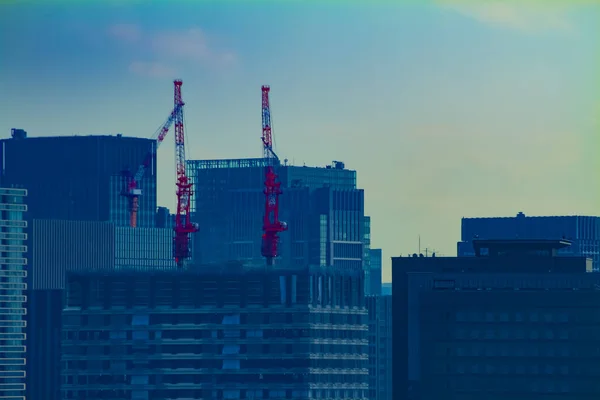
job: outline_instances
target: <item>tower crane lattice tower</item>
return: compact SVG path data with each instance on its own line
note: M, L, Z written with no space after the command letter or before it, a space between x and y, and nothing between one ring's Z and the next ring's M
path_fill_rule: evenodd
M265 180L264 184L265 204L265 210L263 220L263 230L261 250L262 256L266 258L267 265L272 265L274 260L278 256L279 234L287 229L287 224L279 220L279 195L283 193L280 188L281 184L275 171L276 164L279 164L279 160L273 149L269 97L270 87L265 84L262 88L262 132L263 156L266 162L265 169Z
M175 219L173 246L173 255L178 267L183 267L184 263L190 256L190 235L198 231L199 229L197 224L191 222L190 217L190 204L192 193L192 184L186 174L185 141L183 110L183 104L181 92L182 80L174 80L174 94L175 116L174 120L175 140L175 144L177 200L177 211Z

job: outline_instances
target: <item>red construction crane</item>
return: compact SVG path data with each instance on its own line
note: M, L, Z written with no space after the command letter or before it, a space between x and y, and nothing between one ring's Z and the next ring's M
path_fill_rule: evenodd
M150 164L158 148L163 141L174 121L177 110L182 106L176 106L169 116L167 120L153 137L156 141L151 148L143 162L138 168L135 175L132 175L128 170L126 175L128 179L126 187L121 194L128 198L128 202L130 215L130 226L135 228L137 225L137 214L139 207L139 198L142 194L142 190L138 186L146 170Z
M198 225L190 221L190 201L192 194L192 184L186 175L185 143L183 109L183 104L181 92L182 80L174 80L174 94L175 116L174 120L175 130L176 173L177 179L176 183L177 189L177 212L175 221L173 245L173 255L178 267L183 267L184 261L190 257L190 234L199 231Z
M264 194L265 192L265 211L263 219L263 230L261 250L262 255L266 258L267 265L273 265L274 258L278 256L279 233L287 230L287 224L279 220L279 196L282 192L280 186L281 184L275 171L275 161L279 162L278 158L273 149L269 97L270 87L265 84L262 88L262 132L263 156L266 162L265 171Z

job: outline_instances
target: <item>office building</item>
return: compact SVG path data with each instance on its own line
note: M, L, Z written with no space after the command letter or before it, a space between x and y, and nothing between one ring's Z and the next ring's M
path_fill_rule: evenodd
M288 224L289 229L281 234L280 256L275 262L285 266L332 265L352 269L363 268L364 214L364 191L356 188L356 171L347 170L343 163L334 161L334 165L323 168L301 167L283 164L276 167L283 193L280 197L280 219ZM264 206L264 159L238 159L234 160L197 160L187 162L188 173L194 183L195 191L192 201L192 219L202 227L196 236L195 248L195 262L205 264L239 260L249 265L263 265L265 261L260 252Z
M393 258L393 281L397 289L393 297L394 363L394 399L436 400L440 398L502 400L507 398L532 400L549 398L571 400L588 399L600 396L600 371L596 366L595 358L598 354L597 336L593 328L599 321L596 304L600 301L600 275L592 272L592 260L588 258L558 256L559 250L569 246L571 242L559 240L474 240L475 257Z
M61 291L64 286L64 272L71 268L111 268L127 262L132 257L123 244L127 241L139 242L139 238L124 238L109 223L122 227L129 226L128 199L121 195L128 180L123 173L126 169L134 173L147 156L153 152L155 140L117 136L28 137L24 130L14 128L9 139L0 140L0 185L18 185L28 190L28 204L27 223L29 272L28 276L27 335L28 356L27 369L27 400L58 400L60 395L58 374L60 329ZM153 229L156 223L156 157L154 153L139 185L143 195L139 196L138 229Z
M368 294L377 295L382 294L382 249L369 249L369 267L370 271L369 282L370 288Z
M530 217L519 211L516 217L464 218L461 224L461 240L458 244L458 256L473 256L474 250L471 242L473 238L486 239L569 239L573 245L560 250L560 255L580 256L592 258L596 271L600 266L600 217L584 216L552 216Z
M191 399L310 399L315 398L366 399L368 390L368 337L367 312L364 302L362 274L328 268L284 268L280 270L247 268L238 262L186 271L137 272L78 272L69 274L63 314L62 398Z
M0 397L7 399L24 399L26 386L25 375L26 355L25 330L26 322L25 318L26 310L26 277L27 273L26 264L26 225L25 214L27 210L26 199L27 193L26 189L10 188L0 188L0 244L3 252L0 260Z
M369 328L369 400L392 400L392 304L392 296L373 295L365 297L369 316L368 320Z
M50 219L96 221L111 221L119 225L127 226L129 222L127 199L121 195L126 183L123 171L127 169L134 172L156 145L155 140L120 136L110 136L28 137L24 130L13 129L11 138L0 140L0 185L20 185L28 190L28 220L39 219ZM156 156L155 153L139 185L143 192L139 198L138 227L154 227L156 215Z
M176 265L172 256L172 230L168 228L136 228L117 226L110 222L56 220L34 220L32 229L29 302L28 325L28 400L44 400L60 398L60 378L59 374L61 314L63 292L66 282L67 271L102 271L125 270L164 270L175 269Z

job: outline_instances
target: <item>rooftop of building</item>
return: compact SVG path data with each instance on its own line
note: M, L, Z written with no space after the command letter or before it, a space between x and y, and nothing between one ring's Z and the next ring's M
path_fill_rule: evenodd
M198 169L215 169L238 168L242 168L265 167L270 161L264 158L245 158L241 159L221 159L199 160L187 160L188 165ZM332 164L323 166L317 166L297 165L290 163L288 159L284 159L283 162L276 160L275 164L281 167L302 168L309 168L329 170L354 172L353 170L347 169L344 162L340 161L333 161Z
M587 217L596 218L600 219L600 216L588 216L579 214L565 215L541 216L528 216L522 212L518 212L516 216L496 216L474 217L462 217L462 220L490 220L499 219L504 220L508 219L525 218L544 218L548 219L553 218L564 218Z
M64 135L44 136L30 137L26 131L22 129L14 128L11 131L11 137L0 139L4 141L9 140L29 140L27 141L36 140L36 141L43 140L89 140L93 139L100 140L102 139L107 140L134 140L151 141L154 139L125 136L123 134L119 133L111 135L107 134L103 135L99 134L80 134Z
M392 257L393 271L399 267L406 272L419 272L456 273L460 272L477 273L545 273L553 272L560 273L575 273L592 272L592 259L585 257L559 256L558 250L570 246L571 242L567 240L550 240L538 239L534 240L520 239L496 239L480 240L474 239L473 243L476 253L476 257L420 257L415 254L411 257Z

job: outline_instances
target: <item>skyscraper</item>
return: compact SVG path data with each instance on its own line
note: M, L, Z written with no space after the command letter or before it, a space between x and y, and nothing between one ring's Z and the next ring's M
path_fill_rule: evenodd
M28 192L24 189L10 188L0 188L0 244L3 252L0 260L0 397L11 399L23 399L25 395L25 373L26 355L25 330L26 298L25 294L27 272L26 267L27 262L25 255L27 251L25 230L26 224L24 213L28 210L25 201Z
M134 172L144 160L155 145L155 141L148 139L125 137L121 135L107 136L27 137L27 133L21 130L13 129L12 138L0 140L0 185L20 185L28 190L28 220L39 219L51 219L93 221L111 221L119 225L128 225L129 221L127 199L121 195L125 182L123 171L128 169ZM155 227L156 209L156 155L154 155L140 185L144 195L139 198L138 227Z
M356 187L356 171L347 170L342 162L336 162L331 166L321 168L280 165L276 168L284 194L280 198L280 219L288 223L288 231L281 234L281 257L275 263L291 266L322 265L332 265L363 269L364 217L364 191ZM218 263L230 260L240 260L248 264L263 265L264 261L260 253L260 244L264 203L263 185L265 160L261 159L237 159L233 160L205 160L187 161L188 172L194 184L195 192L192 202L192 219L202 227L196 237L195 247L196 261L203 263Z
M155 140L116 136L27 137L27 133L20 129L12 129L12 138L0 140L0 184L24 187L28 192L27 234L29 251L27 256L30 269L28 277L27 332L27 400L58 400L60 395L59 365L60 313L65 271L75 265L78 269L111 268L116 260L114 248L121 244L121 259L131 258L124 242L136 243L136 239L115 235L115 225L125 227L129 225L128 199L121 195L126 183L123 172L128 169L134 172L153 149ZM139 200L138 225L141 229L154 227L156 222L156 157L155 152L139 186L144 191Z

